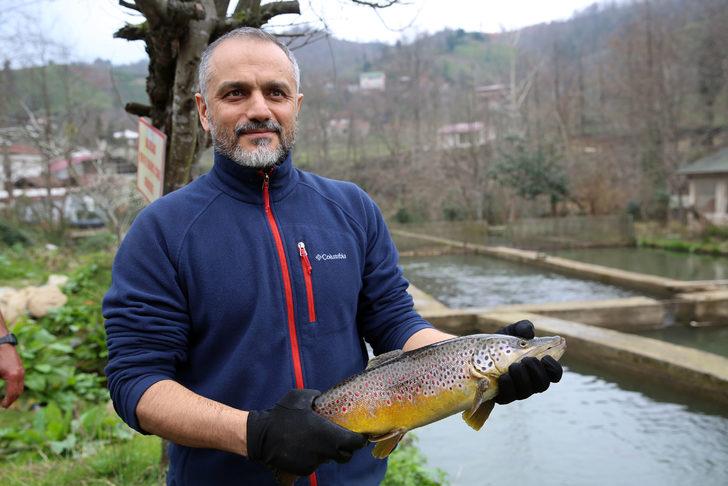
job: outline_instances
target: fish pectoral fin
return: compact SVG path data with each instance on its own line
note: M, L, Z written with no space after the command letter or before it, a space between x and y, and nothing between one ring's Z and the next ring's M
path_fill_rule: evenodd
M488 401L481 403L477 408L464 411L462 415L465 422L476 431L480 430L492 411L495 404L494 400L488 400Z
M406 432L402 429L395 429L385 434L370 436L367 439L371 442L380 442L397 436L402 435Z
M382 365L388 362L396 359L400 357L405 351L398 349L396 350L381 354L370 359L365 370L369 370Z
M382 459L387 457L395 448L407 431L403 429L396 429L388 433L377 436L369 437L370 442L376 442L376 444L372 451L374 457Z
M482 379L478 381L477 389L474 400L471 408L463 412L462 417L468 425L477 431L480 430L492 411L495 402L492 399L487 401L486 396L487 392L490 387L490 383L488 379Z

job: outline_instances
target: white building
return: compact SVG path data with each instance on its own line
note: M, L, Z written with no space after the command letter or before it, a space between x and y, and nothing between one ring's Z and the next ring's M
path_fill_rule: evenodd
M488 127L482 122L472 122L470 123L459 123L443 126L438 129L438 147L442 149L465 148L475 147L485 145L486 143L495 139L495 133L493 129Z
M10 177L13 182L22 178L30 178L39 177L43 172L44 166L43 161L43 157L40 151L33 147L20 144L11 144L4 147L0 146L0 160L2 164L9 163ZM5 176L6 169L3 165L0 169L0 186L5 187Z
M386 76L384 72L365 72L360 74L360 79L359 88L362 90L377 90L384 91L386 84Z
M679 173L686 176L689 182L689 205L715 225L728 225L728 147L717 152L696 161L680 169Z

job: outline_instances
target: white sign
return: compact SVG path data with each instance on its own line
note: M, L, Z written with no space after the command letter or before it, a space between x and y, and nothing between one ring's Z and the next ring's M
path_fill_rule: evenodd
M140 117L138 131L139 135L138 144L137 188L149 203L162 196L163 192L164 174L164 168L166 145L166 135L156 128L152 126L150 122L145 119Z

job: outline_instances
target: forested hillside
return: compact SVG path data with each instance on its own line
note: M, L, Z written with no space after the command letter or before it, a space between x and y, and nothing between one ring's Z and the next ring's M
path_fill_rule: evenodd
M297 49L305 100L300 121L297 155L300 165L330 176L355 180L375 196L388 214L400 214L405 220L472 217L498 221L524 214L569 213L604 214L630 209L644 216L660 216L666 213L671 196L685 190L684 182L676 173L677 167L727 144L728 0L655 0L630 3L595 5L565 21L537 25L517 31L493 34L447 31L404 40L392 46L379 43L362 44L322 37ZM123 112L124 104L131 101L145 103L145 63L119 67L99 60L93 64L53 65L2 72L7 99L0 111L3 126L20 125L30 110L38 116L74 121L74 143L84 146L121 128L135 126L135 119ZM482 143L443 149L443 135L456 124L475 124L484 135ZM361 90L358 77L364 72L384 72L385 90Z

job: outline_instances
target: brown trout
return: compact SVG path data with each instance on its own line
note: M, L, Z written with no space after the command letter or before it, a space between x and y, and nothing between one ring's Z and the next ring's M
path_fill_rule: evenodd
M367 435L370 441L377 442L372 454L379 458L387 457L407 431L439 420L461 411L465 422L476 430L480 429L494 407L493 399L498 393L498 377L507 371L509 366L527 356L542 358L549 355L558 360L566 350L566 341L559 336L535 338L530 340L499 334L481 334L455 338L407 352L395 351L374 357L365 371L333 387L318 397L314 403L314 410L331 421L347 429Z

